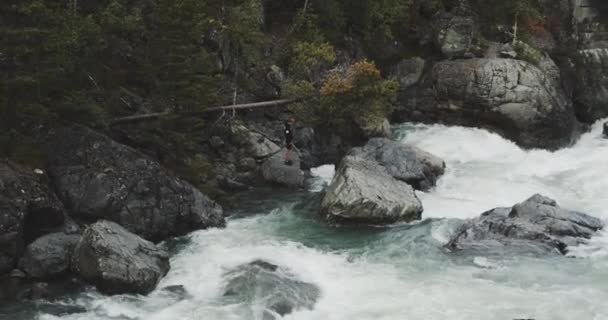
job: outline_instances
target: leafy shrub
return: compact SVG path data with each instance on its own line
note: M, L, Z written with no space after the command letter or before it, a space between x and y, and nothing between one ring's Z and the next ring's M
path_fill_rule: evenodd
M332 128L336 130L348 130L354 125L364 127L371 123L382 121L391 110L392 100L395 96L399 85L396 81L383 79L380 72L373 63L366 60L361 60L352 64L344 71L335 70L328 74L317 90L309 82L301 81L293 83L288 92L292 94L305 94L307 98L302 102L291 107L291 111L302 121L317 127Z

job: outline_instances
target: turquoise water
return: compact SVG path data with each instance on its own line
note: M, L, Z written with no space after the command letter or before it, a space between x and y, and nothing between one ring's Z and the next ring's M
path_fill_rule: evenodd
M289 268L296 277L320 286L321 297L312 310L300 310L283 318L292 320L307 319L341 320L394 319L507 319L524 318L547 319L608 319L608 233L599 234L585 245L573 249L570 256L530 256L507 250L499 252L448 253L443 246L462 218L473 217L490 208L513 205L538 192L556 199L562 206L586 212L608 220L608 170L608 140L601 139L599 123L573 147L553 153L537 150L525 151L498 136L482 130L445 126L404 125L398 129L398 140L417 145L443 158L448 168L435 189L418 195L425 206L424 221L381 228L345 227L339 228L327 226L317 215L318 191L332 178L331 166L318 169L309 191L288 193L269 191L242 195L226 228L194 232L173 246L172 269L159 286L183 284L192 297L181 301L159 289L148 296L102 296L92 289L54 304L62 309L62 315L53 307L20 315L21 319L212 319L261 319L263 301L227 304L221 299L225 272L241 264L261 259Z

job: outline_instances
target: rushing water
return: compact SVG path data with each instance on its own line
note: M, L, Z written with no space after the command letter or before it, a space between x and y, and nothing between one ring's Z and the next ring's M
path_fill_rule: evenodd
M425 208L422 222L385 228L331 228L318 219L315 210L317 201L311 194L321 191L333 174L333 167L325 166L314 170L310 191L287 194L273 192L245 196L225 229L194 232L177 245L170 272L158 287L183 284L192 297L181 301L159 289L146 297L123 296L105 297L92 290L53 304L36 304L27 312L14 313L10 318L71 319L139 319L143 320L180 319L260 319L260 302L224 304L221 298L225 271L258 258L287 267L300 279L319 285L322 295L312 310L300 310L283 318L292 320L307 319L339 320L404 319L507 319L524 318L547 319L608 319L608 233L599 234L586 244L573 250L570 257L537 257L505 252L477 255L447 253L442 247L457 224L456 219L439 219L473 217L490 208L513 205L538 192L556 199L561 206L586 212L608 221L608 140L602 139L599 123L574 146L553 153L539 150L525 151L496 135L482 130L434 125L404 125L399 128L398 139L421 147L443 158L447 164L447 171L433 191L418 194Z

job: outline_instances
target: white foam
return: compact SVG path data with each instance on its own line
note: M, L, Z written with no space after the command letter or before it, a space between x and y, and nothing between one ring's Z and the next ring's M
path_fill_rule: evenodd
M608 221L608 140L602 137L602 121L598 121L589 133L584 134L576 144L571 147L552 152L541 150L524 150L497 135L484 130L459 127L448 127L440 125L408 125L408 129L401 136L401 141L416 145L444 159L447 166L446 172L432 191L428 193L417 192L425 208L424 217L449 217L466 218L475 217L485 211L498 206L510 206L521 201L538 192L554 199L563 207L587 213ZM572 251L579 255L608 255L608 233L601 233L585 246Z
M312 182L310 186L309 191L314 192L319 192L323 190L327 186L330 184L335 174L335 165L324 165L311 169Z
M377 261L370 257L350 258L346 252L328 252L303 246L297 243L274 240L272 234L259 232L260 225L268 221L255 217L232 222L228 229L197 232L193 237L193 244L172 260L172 270L158 287L181 283L195 298L174 304L162 301L158 290L149 297L134 299L98 296L94 302L88 305L90 312L61 318L87 320L116 318L162 320L178 319L185 320L212 319L262 320L261 313L241 305L223 305L217 302L222 294L222 273L236 266L259 258L287 267L300 279L319 285L323 294L312 310L300 310L283 318L291 320L323 319L332 320L472 319L497 320L518 318L561 319L600 319L608 315L608 291L590 286L570 287L552 283L548 286L530 286L503 280L503 272L496 277L492 262L478 258L476 265L484 265L483 269L453 265L443 268L439 263L430 270L416 270L399 259L387 264L386 257ZM521 271L503 270L508 275Z
M520 318L551 319L608 319L608 285L606 281L608 266L608 231L592 238L588 244L572 249L571 254L585 259L564 259L553 261L523 259L510 264L483 257L474 257L472 265L454 263L441 256L411 254L398 237L352 251L308 246L287 240L284 220L295 219L287 214L291 207L287 205L266 216L257 216L231 221L226 229L203 230L192 235L192 243L172 259L172 269L158 287L177 284L183 285L194 298L179 302L169 299L158 289L148 297L130 298L92 294L80 297L77 304L87 307L88 312L61 317L68 320L127 319L165 320L182 319L244 320L263 319L257 307L221 304L224 272L240 264L260 258L288 268L298 277L321 287L322 295L313 310L300 310L283 318L290 320L396 320L409 319L498 320ZM447 164L447 172L430 193L418 193L425 207L424 217L472 217L497 206L510 206L538 192L556 199L560 205L608 219L607 177L608 141L600 137L601 128L599 123L573 147L552 153L538 150L526 151L497 135L478 129L438 126L412 126L402 138L404 142L415 144L443 158ZM445 223L433 222L430 235L442 244L448 240L450 229ZM331 179L334 169L327 166L313 170L313 176L327 184ZM362 249L375 252L359 254ZM283 219L272 219L279 214ZM56 318L41 316L44 320Z
M447 165L446 173L439 181L437 187L429 193L420 193L425 209L424 215L428 217L467 217L476 216L483 211L498 206L510 206L527 198L535 193L541 193L557 200L560 205L585 212L603 218L608 218L608 194L604 190L608 190L608 177L605 173L608 169L608 140L601 138L601 122L598 122L591 132L585 134L573 147L553 152L542 150L522 150L512 143L494 134L478 129L455 127L416 125L416 131L403 134L402 142L414 144L444 159Z

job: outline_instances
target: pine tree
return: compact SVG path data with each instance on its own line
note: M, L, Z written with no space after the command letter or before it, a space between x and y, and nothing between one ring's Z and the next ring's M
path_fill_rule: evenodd
M195 110L216 102L214 72L211 58L202 45L202 39L213 20L207 13L206 2L197 0L158 0L154 8L154 29L151 35L149 50L153 53L150 62L153 67L158 87L163 95L170 98L175 107L184 110Z
M59 98L63 89L67 86L66 77L72 67L69 57L69 50L70 40L67 27L60 18L67 12L57 4L47 4L43 1L13 1L1 3L1 18L4 23L0 31L0 38L2 42L4 66L1 82L6 94L3 109L3 117L7 126L14 126L27 119L49 113L44 107Z

